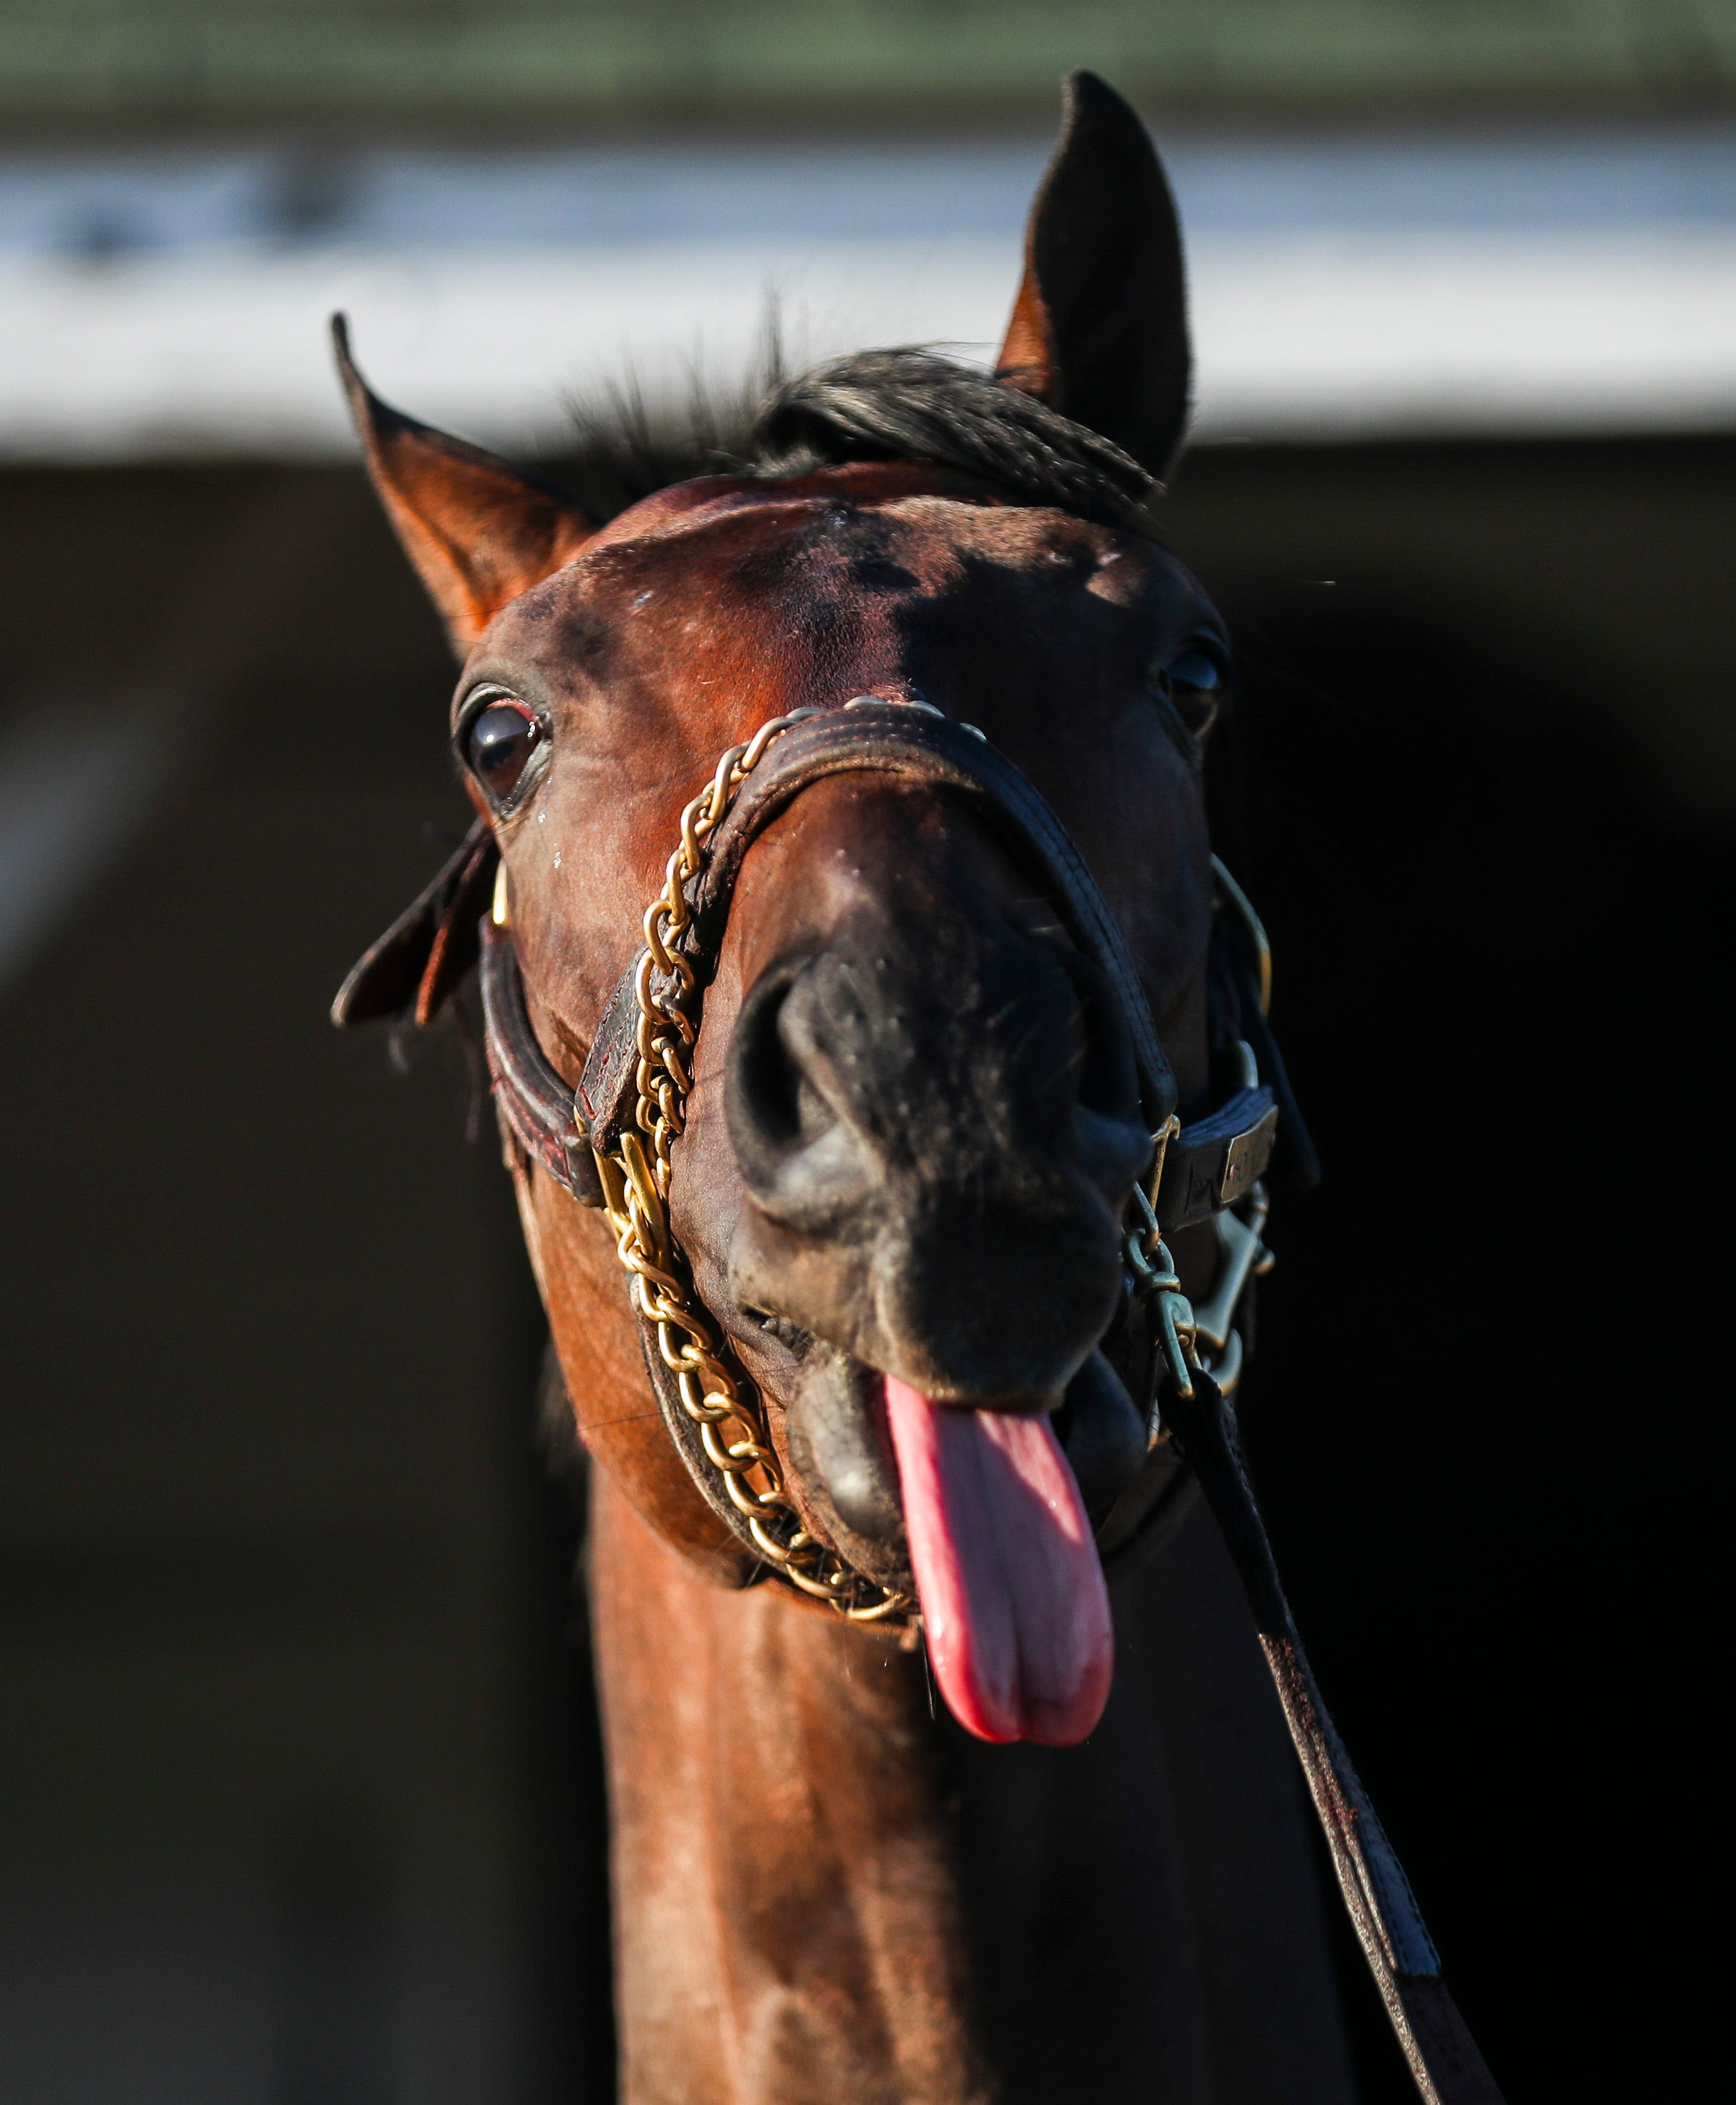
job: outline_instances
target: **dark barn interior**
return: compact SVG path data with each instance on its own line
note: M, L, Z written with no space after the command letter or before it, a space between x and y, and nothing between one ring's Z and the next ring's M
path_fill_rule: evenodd
M7 735L27 762L3 903L7 1410L0 1553L7 1788L0 1804L0 2096L16 2101L383 2105L391 2100L604 2100L610 2092L601 1804L573 1563L578 1528L533 1432L540 1320L463 1032L408 1048L331 1031L325 1010L346 966L431 872L464 811L444 749L445 647L357 472L324 467L13 470L1 476ZM1690 1578L1720 1169L1713 1088L1736 834L1729 440L1203 449L1170 500L1169 530L1231 619L1247 689L1214 764L1221 846L1268 917L1278 954L1274 1017L1328 1169L1319 1193L1280 1206L1247 1431L1280 1555L1323 1683L1443 1946L1457 1994L1510 2097L1678 2094L1631 1911L1673 1738L1694 1705L1665 1656ZM1344 1967L1369 2105L1408 2094L1351 1952Z

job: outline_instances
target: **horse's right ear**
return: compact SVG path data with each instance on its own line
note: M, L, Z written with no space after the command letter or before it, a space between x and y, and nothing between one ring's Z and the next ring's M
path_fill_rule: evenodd
M331 322L336 358L373 481L401 543L440 612L459 655L466 654L500 609L569 561L596 530L586 516L552 485L480 448L416 422L381 401L370 390L351 359L346 317L338 314Z
M1025 271L996 369L998 378L1113 441L1161 482L1180 449L1188 419L1191 365L1180 234L1172 196L1145 126L1125 100L1096 74L1082 69L1067 77L1061 133L1032 208L1027 229Z

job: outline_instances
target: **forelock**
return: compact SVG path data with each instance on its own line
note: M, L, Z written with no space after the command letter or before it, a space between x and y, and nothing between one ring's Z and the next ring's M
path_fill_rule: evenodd
M721 472L775 478L866 461L930 464L977 477L1014 502L1057 508L1087 520L1153 536L1152 505L1162 486L1113 443L989 375L918 346L857 353L792 377L782 373L774 343L760 387L732 403L698 397L690 404L687 431L675 434L649 415L642 398L631 388L617 392L605 409L580 413L578 450L563 464L577 498L593 518L604 521L649 495L696 476Z
M1105 525L1150 531L1149 507L1160 488L1146 471L1111 442L1006 384L922 348L908 347L859 353L774 384L752 427L749 465L757 473L784 476L856 461L908 461L939 465L981 477L1020 501L1056 507Z

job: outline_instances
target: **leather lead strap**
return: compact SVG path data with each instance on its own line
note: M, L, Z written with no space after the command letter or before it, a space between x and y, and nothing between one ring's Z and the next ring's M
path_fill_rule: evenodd
M1407 1879L1321 1697L1289 1608L1241 1452L1234 1417L1208 1374L1195 1373L1192 1398L1167 1393L1163 1407L1180 1447L1197 1474L1243 1582L1261 1644L1331 1855L1343 1899L1418 2091L1429 2105L1502 2105L1501 2094L1440 1976L1439 1960Z

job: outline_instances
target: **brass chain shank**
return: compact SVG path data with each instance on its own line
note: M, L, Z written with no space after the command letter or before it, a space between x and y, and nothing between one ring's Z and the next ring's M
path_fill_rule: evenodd
M819 710L806 707L772 720L721 757L712 780L682 811L680 842L667 862L665 887L644 915L645 950L637 965L637 1101L634 1128L623 1133L617 1155L596 1155L606 1210L636 1310L654 1327L661 1357L676 1379L681 1407L698 1429L704 1453L767 1565L800 1591L825 1602L852 1621L900 1623L913 1642L921 1621L912 1597L871 1580L807 1531L788 1494L760 1404L729 1366L725 1346L692 1289L687 1266L670 1227L672 1148L683 1132L699 1021L686 888L703 869L709 840L775 736Z

